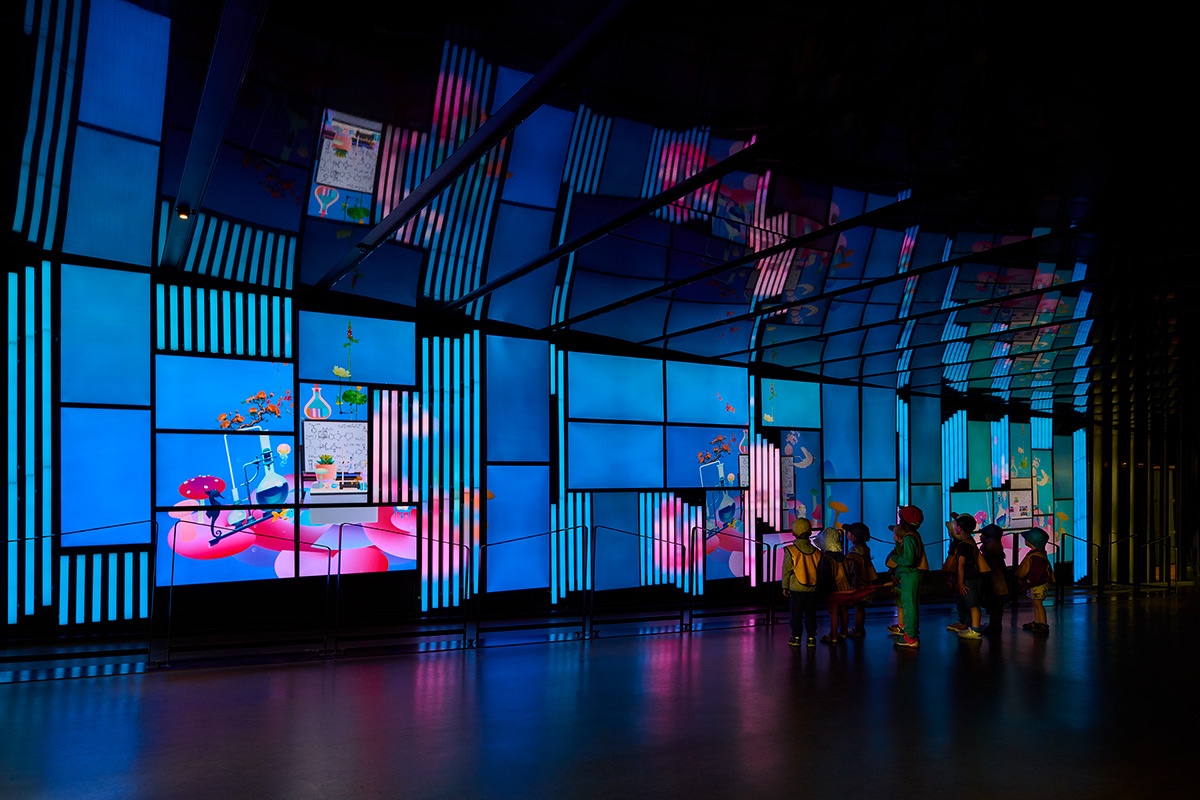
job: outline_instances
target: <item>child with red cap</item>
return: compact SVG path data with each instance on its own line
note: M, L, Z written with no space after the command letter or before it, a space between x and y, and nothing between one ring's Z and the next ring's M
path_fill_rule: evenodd
M910 505L899 508L897 524L888 527L894 531L896 544L887 561L889 567L894 568L897 599L903 627L895 639L895 645L912 648L919 648L919 590L922 573L929 569L924 546L919 533L919 527L923 520L923 513L919 508Z

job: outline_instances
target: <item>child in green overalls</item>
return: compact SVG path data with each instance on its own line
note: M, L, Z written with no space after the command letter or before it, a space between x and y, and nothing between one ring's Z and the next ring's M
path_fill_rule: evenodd
M909 505L899 509L899 523L888 527L895 533L896 541L895 547L887 562L888 566L894 569L897 600L904 628L895 638L895 645L911 648L919 648L919 590L922 573L930 569L918 528L923 521L923 513L919 508Z

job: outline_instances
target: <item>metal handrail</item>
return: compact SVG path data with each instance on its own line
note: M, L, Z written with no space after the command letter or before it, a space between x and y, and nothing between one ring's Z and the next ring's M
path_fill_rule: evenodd
M601 525L591 528L591 540L589 573L593 579L589 582L591 608L588 617L591 622L591 631L585 630L585 639L594 636L595 594L594 584L595 562L595 535L598 530L606 530L632 536L637 538L663 542L672 546L677 546L681 548L681 563L684 567L685 577L688 563L687 555L688 549L684 543L641 533ZM681 588L684 594L684 600L681 604L680 611L680 624L681 630L690 630L692 621L691 612L691 600L693 596L687 585L686 578L684 584ZM685 619L685 610L687 614Z
M772 545L754 538L729 532L725 530L700 525L691 527L689 534L689 541L693 549L693 558L699 563L698 587L703 588L707 580L707 547L700 548L696 540L697 531L711 531L718 534L730 536L750 543L765 550L769 553L773 553ZM774 624L774 617L770 594L769 586L773 581L764 575L762 586L767 597L765 602L768 626ZM768 575L772 574L772 556L768 554L766 567ZM692 596L692 612L694 615L694 601L696 592L693 590L689 592ZM745 565L745 554L743 549L743 568Z
M460 604L463 610L463 647L467 646L467 633L468 623L466 611L466 601L472 593L474 570L473 551L468 543L429 538L423 540L422 535L392 528L384 528L361 523L343 522L338 524L338 553L343 552L342 544L343 528L347 525L354 525L363 529L403 535L429 542L463 548L465 552L464 562L467 567L458 574ZM340 632L340 597L341 561L339 557L334 603L333 649L336 653L337 638Z
M173 594L175 586L174 578L176 558L178 554L174 547L170 547L172 555L168 595L167 622L162 663L169 666L171 638L171 630L173 619ZM330 589L330 568L332 561L332 549L327 546L313 543L304 546L325 549L328 553L326 575L325 603L323 605L323 645L327 650L329 641L329 632L328 613ZM250 531L253 526L237 529L233 529L222 526L209 526L210 530L219 530L231 532L250 532L252 536L288 542L295 547L297 543L296 537L288 538ZM178 527L180 520L172 525L172 530Z
M481 562L485 549L492 547L549 536L553 534L576 530L584 530L584 545L591 553L590 565L585 573L584 602L583 617L581 621L580 638L587 638L588 628L589 599L594 589L594 541L589 536L590 528L586 525L573 525L500 541L481 544L479 548ZM482 597L486 592L486 587L482 587L475 594L475 637L467 642L466 646L472 646L478 641L482 622ZM553 573L554 566L552 563L550 568Z
M31 537L12 538L4 540L6 544L35 541L49 538L66 536L80 533L91 532L135 525L148 524L152 525L156 539L159 526L158 520L152 519L147 519L74 530L68 531L52 532L48 534L37 534ZM101 546L132 546L130 545L97 545ZM145 546L138 542L136 546ZM152 539L151 546L155 543Z

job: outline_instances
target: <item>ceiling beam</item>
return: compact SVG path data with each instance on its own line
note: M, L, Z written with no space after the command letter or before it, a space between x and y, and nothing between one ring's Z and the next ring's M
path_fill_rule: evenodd
M207 187L219 154L233 109L250 64L255 42L262 26L267 0L225 0L200 103L185 159L174 209L169 218L160 266L180 270L188 251Z
M629 4L631 0L613 0L582 31L547 64L533 76L494 114L407 196L315 283L316 289L329 290L388 239L403 225L418 214L446 188L512 131L556 91L568 75L590 56L614 21Z

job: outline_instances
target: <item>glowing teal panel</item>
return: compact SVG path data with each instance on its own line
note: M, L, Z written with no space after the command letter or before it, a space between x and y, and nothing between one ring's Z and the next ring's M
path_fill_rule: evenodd
M1013 424L1010 429L1010 450L1011 454L1010 469L1011 478L1027 478L1032 476L1032 446L1030 424Z
M547 466L488 466L487 471L487 486L493 497L487 501L487 546L484 556L488 592L547 587L549 583L549 535L508 543L512 540L549 532L550 472Z
M151 541L150 511L151 503L150 411L118 409L89 409L68 407L61 410L61 482L60 503L62 544L67 547L94 545L147 543ZM120 491L101 490L98 483L114 463L120 465ZM121 526L85 533L70 532L107 526Z
M503 337L487 337L487 456L490 461L549 461L549 454L549 346L547 342Z
M339 380L333 369L336 365L352 373L346 380L358 384L370 382L375 383L414 385L416 380L415 354L415 326L408 322L335 314L324 314L301 311L299 317L300 378L323 382Z
M250 361L242 359L160 355L156 360L156 426L160 429L235 430L257 426L267 430L291 432L294 428L295 407L291 397L293 382L293 366L285 362Z
M573 422L568 425L568 488L572 490L599 488L619 488L658 489L663 487L663 429L657 425L629 425Z
M64 252L103 258L143 266L150 266L158 165L158 147L80 126L76 130L76 136L63 247Z
M568 358L568 391L567 398L570 418L651 421L661 421L663 417L663 366L661 361L584 353L569 353Z
M968 464L968 484L971 490L983 490L992 489L991 448L991 432L989 423L980 421L969 421L967 426Z
M1074 457L1072 437L1067 436L1054 436L1053 441L1053 494L1056 499L1073 497L1074 481L1074 472L1073 467Z
M891 549L892 533L886 526L895 522L897 510L897 484L893 481L865 481L862 485L862 521L870 528L873 540L871 548L873 562L880 573L885 571L885 561Z
M749 419L747 372L744 368L666 361L667 422L745 425Z
M941 440L940 398L913 394L910 399L909 432L911 464L911 484L940 484L942 477L941 452L939 444Z
M85 63L79 111L79 120L153 141L159 141L161 133L170 28L170 20L121 0L95 0L90 4Z
M639 528L639 497L637 493L625 492L602 492L594 494L592 520L597 529L596 534L595 589L600 590L635 587L641 584L639 549L641 540L637 537L624 532L637 532ZM602 526L616 530L602 529L598 526Z
M61 401L70 402L150 405L151 300L149 275L63 264L62 271L60 315L61 337L60 361Z
M817 383L764 379L761 385L762 424L796 428L821 428L821 386Z
M896 391L887 389L862 388L862 478L895 478L897 438L896 431Z
M824 470L826 480L841 478L861 477L858 388L826 384L823 388L822 414L823 418L822 432L825 463Z

